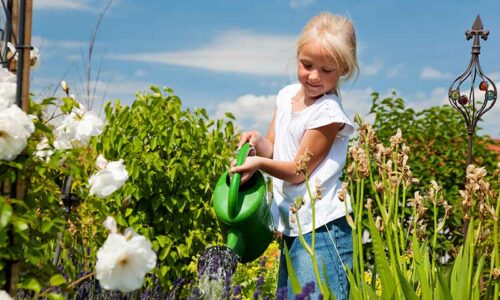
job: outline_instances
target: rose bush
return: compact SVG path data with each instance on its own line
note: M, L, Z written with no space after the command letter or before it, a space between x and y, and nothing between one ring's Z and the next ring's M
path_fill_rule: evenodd
M46 98L38 104L31 102L29 113L37 117L17 127L24 130L22 145L26 154L9 161L0 159L0 285L5 286L9 272L18 269L19 289L32 291L30 295L57 297L57 293L69 295L81 279L91 278L97 261L107 255L109 249L129 249L126 256L132 258L137 251L148 248L149 239L151 248L141 272L142 275L124 285L110 279L109 263L99 262L99 277L105 287L129 290L137 288L139 280L155 266L151 258L155 252L159 267L153 269L164 288L169 288L176 278L190 276L189 263L195 255L207 245L221 242L211 204L212 184L225 169L236 146L235 134L230 113L225 119L211 120L204 109L183 110L181 101L170 89L161 90L153 86L151 92L138 94L135 102L129 107L119 103L106 105L106 121L102 121L96 114L87 110L73 98L68 96L69 87L61 98ZM115 216L117 225L139 234L119 237L114 235L105 243L106 233L101 223L110 215ZM22 182L26 188L21 202L11 188L15 182ZM55 119L46 113L52 110L62 115ZM152 278L146 277L146 282L152 283ZM129 247L132 240L137 247ZM16 118L24 122L27 118ZM128 270L138 270L135 266Z

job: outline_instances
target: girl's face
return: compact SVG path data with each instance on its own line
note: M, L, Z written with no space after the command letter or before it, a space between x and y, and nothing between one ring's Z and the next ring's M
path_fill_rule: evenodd
M298 55L298 78L303 87L306 100L316 100L325 94L335 92L340 77L338 68L331 56L326 53L318 42L312 41L303 45L303 46Z

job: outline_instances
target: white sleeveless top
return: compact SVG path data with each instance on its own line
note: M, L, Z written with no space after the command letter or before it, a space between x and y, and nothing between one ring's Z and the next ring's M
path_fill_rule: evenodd
M315 224L316 228L338 218L345 216L346 212L352 211L348 194L345 203L337 198L342 184L340 180L346 160L349 137L354 131L354 126L344 112L339 97L333 94L325 95L303 110L296 112L292 112L292 97L296 95L301 88L301 84L293 84L283 88L277 95L277 106L275 122L275 135L273 159L281 161L294 161L303 136L306 130L320 127L333 123L340 123L345 124L343 129L339 131L328 153L324 159L309 177L309 184L314 198L315 184L318 179L322 190L322 198L315 203ZM289 209L291 205L298 196L302 196L305 203L300 209L298 215L303 235L313 230L311 201L307 193L305 182L298 184L293 184L273 177L273 192L274 200L271 208L276 229L288 236L298 236L297 221Z

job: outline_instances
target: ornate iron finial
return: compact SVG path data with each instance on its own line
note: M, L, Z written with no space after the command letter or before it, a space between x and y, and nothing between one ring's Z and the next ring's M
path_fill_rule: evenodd
M480 37L484 40L486 41L488 37L489 33L489 30L483 31L483 25L480 16L478 15L475 20L472 26L472 30L467 30L465 33L467 41L474 37L474 40L472 48L472 53L475 54L479 54L480 52Z

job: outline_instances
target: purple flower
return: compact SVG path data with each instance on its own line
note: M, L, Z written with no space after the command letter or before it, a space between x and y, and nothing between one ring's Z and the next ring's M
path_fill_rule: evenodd
M287 288L288 287L284 286L279 288L278 289L276 293L276 300L287 300Z

